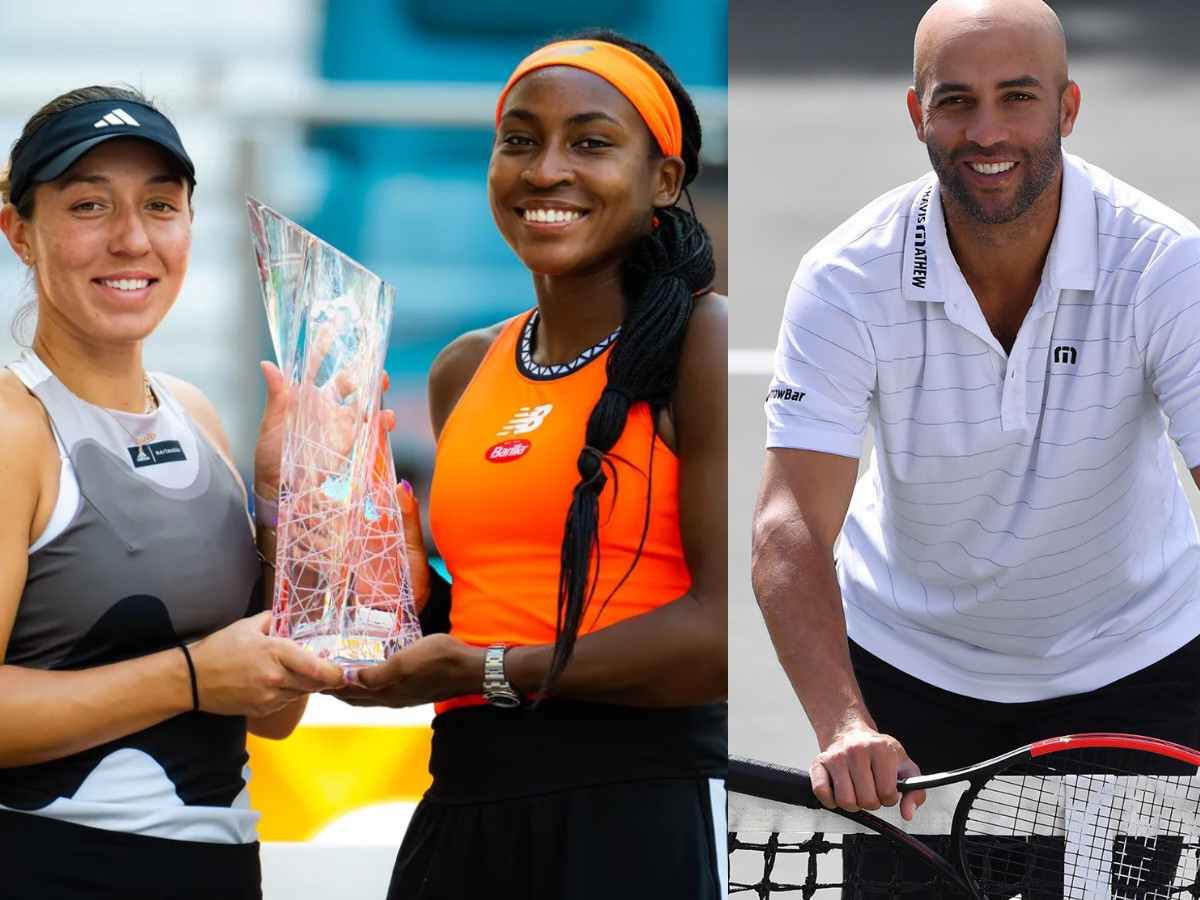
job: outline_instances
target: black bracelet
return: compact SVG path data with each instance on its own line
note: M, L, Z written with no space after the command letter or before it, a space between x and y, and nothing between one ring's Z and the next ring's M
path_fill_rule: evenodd
M193 705L193 711L197 713L200 709L197 676L193 661L189 651L185 643L181 641L178 645L185 657L189 671L190 676Z

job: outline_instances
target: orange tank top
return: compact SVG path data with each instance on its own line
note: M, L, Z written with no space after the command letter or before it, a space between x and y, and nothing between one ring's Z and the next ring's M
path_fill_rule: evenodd
M562 538L573 488L580 479L575 463L584 442L587 419L606 383L606 363L612 343L570 365L533 371L529 349L534 311L507 321L444 425L437 445L430 501L432 533L451 575L451 634L474 646L502 642L512 645L551 644L554 640ZM615 467L600 497L599 578L580 630L581 635L664 605L686 593L692 584L680 537L677 457L654 433L648 404L640 401L631 408L623 434L608 454ZM633 562L644 526L652 440L654 444L649 522L640 559L619 590L612 592ZM437 711L482 700L478 695L439 704Z

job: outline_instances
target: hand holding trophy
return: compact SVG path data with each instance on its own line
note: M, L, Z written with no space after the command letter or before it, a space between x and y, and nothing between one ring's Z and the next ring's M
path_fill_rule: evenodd
M284 216L248 197L251 235L276 358L289 388L282 449L272 634L291 638L321 656L348 668L377 663L420 636L413 598L394 468L378 404L395 288Z

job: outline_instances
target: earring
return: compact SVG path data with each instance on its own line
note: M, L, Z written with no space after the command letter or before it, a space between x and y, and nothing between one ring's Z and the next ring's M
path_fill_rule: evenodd
M33 266L33 259L31 255L26 254L23 259L24 263L28 266Z

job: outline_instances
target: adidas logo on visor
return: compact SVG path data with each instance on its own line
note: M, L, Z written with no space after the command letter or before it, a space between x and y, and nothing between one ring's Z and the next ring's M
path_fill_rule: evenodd
M138 127L140 127L140 123L124 110L120 108L114 108L111 112L107 114L93 125L94 128L104 128L110 125L119 125L123 124Z

